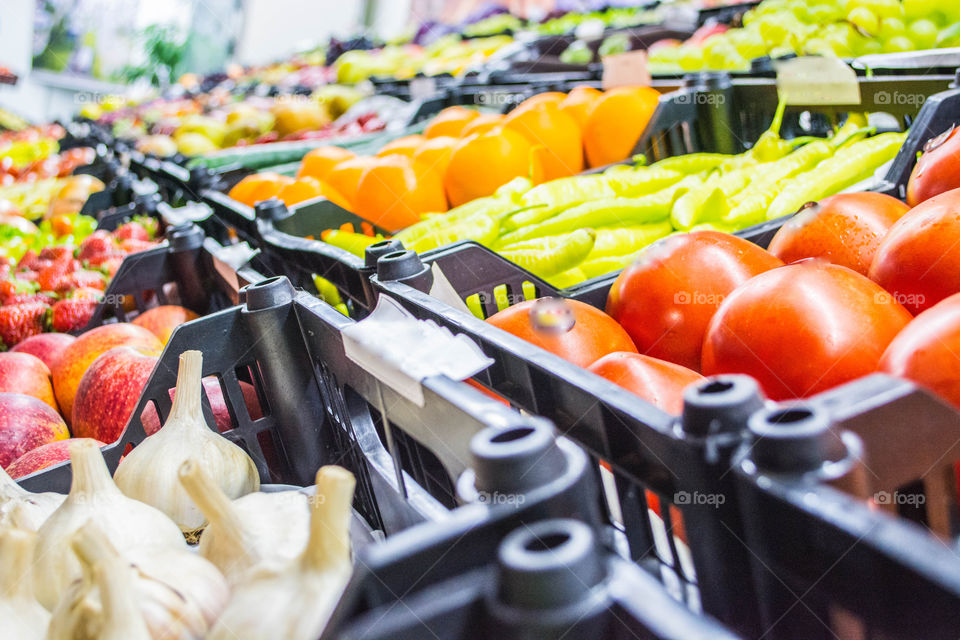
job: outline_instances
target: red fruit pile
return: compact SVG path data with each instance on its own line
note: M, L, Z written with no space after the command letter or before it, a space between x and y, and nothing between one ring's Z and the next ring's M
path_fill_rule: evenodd
M79 247L68 245L48 246L38 252L30 250L15 264L10 261L0 263L0 338L3 348L11 348L26 338L47 331L67 332L79 330L88 323L110 280L119 268L125 256L150 248L156 244L152 239L156 229L140 222L132 221L118 227L114 232L97 231L83 240Z

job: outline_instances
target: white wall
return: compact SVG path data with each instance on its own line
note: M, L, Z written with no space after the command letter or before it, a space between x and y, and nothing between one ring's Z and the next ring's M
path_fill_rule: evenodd
M246 0L244 6L244 20L236 60L242 64L260 64L282 58L301 49L309 48L327 40L331 34L343 37L352 36L361 19L363 0ZM388 0L387 4L392 4L399 0Z

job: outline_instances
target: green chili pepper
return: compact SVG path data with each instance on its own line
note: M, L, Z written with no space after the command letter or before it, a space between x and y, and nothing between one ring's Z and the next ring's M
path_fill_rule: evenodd
M786 102L782 97L778 103L773 121L768 130L761 134L753 148L748 153L760 161L765 162L776 160L786 155L791 149L789 142L782 139L779 134L786 106Z
M592 250L587 259L592 260L599 258L621 256L634 253L638 250L671 233L673 229L670 223L665 221L630 227L616 228L601 228L596 230L596 239Z
M384 239L382 235L370 236L360 233L353 233L340 230L328 230L321 233L321 239L328 244L338 247L362 258L365 254L365 249L370 245Z
M548 278L548 282L558 288L563 289L571 287L588 279L579 266Z
M617 196L634 198L654 193L680 181L685 175L677 171L651 167L621 172L607 176L610 185Z
M654 222L666 219L669 214L671 205L678 194L678 185L674 185L657 193L634 199L620 198L610 198L588 202L575 206L544 222L509 233L500 238L500 247L531 238L537 238L570 232L574 230L588 227L592 228L619 225L636 225Z
M684 155L671 157L658 161L650 167L680 172L685 175L689 175L711 170L716 168L735 157L734 155L715 153L694 153Z
M502 230L509 231L520 229L532 224L536 224L569 207L591 200L615 197L616 193L609 183L611 177L595 174L583 176L575 176L553 180L537 186L524 194L521 198L522 203L527 206L540 205L538 208L525 210L514 215L503 221Z
M580 264L589 254L595 242L595 233L593 229L577 229L576 231L562 235L543 237L518 243L498 249L498 253L516 264L545 279L569 270Z
M595 258L587 260L580 264L579 268L584 275L589 279L593 278L622 269L633 263L641 252L639 251L630 254L618 256L608 256Z
M815 201L836 193L870 177L878 167L894 157L905 139L906 133L886 133L840 148L835 154L812 169L794 177L773 201L767 211L767 220L794 213L806 202Z
M342 305L343 301L338 290L335 285L328 280L315 274L312 276L314 285L317 290L317 297L326 302L332 306ZM344 314L349 315L344 307Z
M431 250L451 243L463 240L474 240L484 245L492 246L497 237L499 230L499 222L496 216L492 215L477 214L450 224L435 227L426 234L417 237L408 242L404 241L405 247L420 252Z
M833 154L833 149L826 141L818 140L806 145L777 161L759 166L756 171L756 178L742 191L731 198L729 202L729 210L722 218L722 223L739 228L762 222L766 217L766 211L775 198L784 188L784 181L796 175L809 170Z

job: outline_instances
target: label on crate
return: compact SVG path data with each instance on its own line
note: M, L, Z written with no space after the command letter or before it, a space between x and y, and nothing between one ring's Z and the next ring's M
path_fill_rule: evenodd
M602 88L606 90L622 86L650 86L651 78L647 63L647 52L643 50L637 50L603 57Z
M828 57L811 56L796 58L776 63L778 96L790 105L828 106L833 105L861 105L861 96L859 84L855 71L840 59Z
M431 376L444 375L454 380L468 379L492 364L493 360L485 356L479 347L465 335L453 333L429 320L418 320L391 297L383 295L379 298L376 309L366 318L342 330L345 355L395 391L420 407L425 406L421 380Z
M410 91L411 99L416 100L428 98L433 96L437 93L436 80L431 77L416 77L411 79L409 87Z

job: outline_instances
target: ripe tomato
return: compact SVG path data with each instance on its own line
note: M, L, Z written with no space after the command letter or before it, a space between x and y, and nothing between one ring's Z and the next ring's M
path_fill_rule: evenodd
M907 203L911 206L915 206L943 192L960 187L960 134L956 126L927 142L922 155L911 173L907 186Z
M676 415L682 414L683 404L683 391L688 385L704 379L700 374L685 367L652 357L630 352L615 352L601 358L588 367L590 371L605 378L634 393L663 411Z
M913 381L937 393L960 409L960 294L955 294L943 300L917 316L888 346L880 362L880 369L887 373Z
M710 323L703 348L703 374L708 375L723 373L742 373L754 376L769 398L777 400L809 396L875 371L885 348L911 319L909 312L876 284L851 269L821 261L810 260L782 267L757 276L733 292L722 304Z
M611 288L606 305L607 312L624 327L642 353L699 371L703 338L709 321L725 297L738 286L758 274L783 264L780 260L754 244L732 235L713 231L699 231L669 237L654 244L620 274Z
M636 349L629 336L615 321L602 311L582 302L549 298L521 302L501 311L488 318L489 323L557 355L581 367L586 367L611 352L624 351L636 353Z
M788 264L806 258L823 258L833 263L848 267L862 274L867 275L877 247L892 225L910 209L907 205L890 196L877 193L866 192L838 194L824 199L815 205L803 210L782 226L771 241L768 251Z
M912 209L893 225L878 247L868 276L886 289L912 312L919 313L954 293L960 292L960 188L933 197Z

